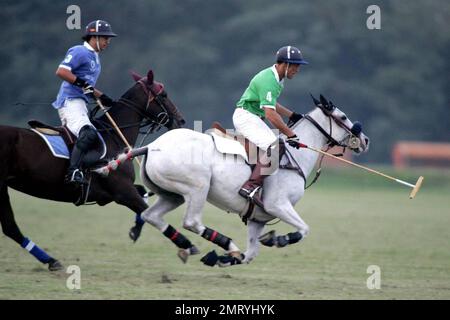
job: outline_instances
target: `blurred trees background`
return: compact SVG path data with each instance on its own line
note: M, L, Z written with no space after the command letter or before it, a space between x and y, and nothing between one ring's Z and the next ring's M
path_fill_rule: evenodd
M450 141L450 2L445 0L413 1L400 0L382 1L351 0L343 1L328 0L312 1L284 0L276 1L208 0L54 1L2 1L0 13L1 30L0 67L0 124L26 126L27 119L36 118L58 124L57 113L50 105L57 93L60 83L54 72L70 46L80 43L85 24L92 20L103 19L111 23L119 37L112 40L110 48L101 54L102 72L97 87L117 99L133 84L128 72L130 68L144 75L150 67L154 70L156 79L164 83L169 95L185 116L191 129L195 120L203 120L203 129L216 119L231 129L233 108L253 75L260 70L274 63L275 51L282 46L291 44L299 47L310 64L303 67L296 78L286 82L280 102L298 112L307 112L312 108L309 93L326 95L352 119L363 121L365 133L372 139L371 152L360 157L361 161L386 162L390 160L391 145L397 140ZM81 9L82 30L68 30L66 7L76 3ZM381 30L370 30L366 27L367 7L376 3L381 9ZM17 101L44 103L49 105L15 106Z

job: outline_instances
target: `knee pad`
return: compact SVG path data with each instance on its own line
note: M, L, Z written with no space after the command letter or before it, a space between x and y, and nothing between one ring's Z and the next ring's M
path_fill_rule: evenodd
M81 128L77 142L77 147L84 152L87 152L97 141L98 137L96 129L91 126L87 125Z

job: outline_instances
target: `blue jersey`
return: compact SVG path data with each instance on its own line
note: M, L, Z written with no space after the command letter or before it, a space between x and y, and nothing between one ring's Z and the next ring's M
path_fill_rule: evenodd
M60 68L64 68L69 70L76 76L84 80L94 87L101 71L101 66L98 54L94 50L86 41L83 45L78 45L69 49L64 59L59 66ZM65 99L81 98L88 102L87 98L83 93L81 88L65 81L63 81L61 85L56 99L52 105L57 109L61 108L64 104Z

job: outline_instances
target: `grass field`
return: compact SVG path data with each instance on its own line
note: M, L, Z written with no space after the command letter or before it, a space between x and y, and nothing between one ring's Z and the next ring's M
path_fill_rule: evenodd
M258 257L250 264L228 268L206 267L198 260L215 246L188 231L182 231L202 250L202 255L192 257L184 266L177 256L175 247L150 225L145 226L141 238L133 245L127 234L134 218L126 208L115 205L76 207L72 205L43 201L10 190L17 221L23 233L67 266L78 265L81 269L81 290L68 290L65 282L69 275L64 272L52 273L6 236L0 235L0 299L276 299L450 299L450 172L430 170L395 172L386 167L381 169L414 183L420 173L426 177L423 187L415 200L408 200L409 188L367 174L355 169L324 170L323 176L297 206L298 212L311 228L310 236L299 244L280 249L263 247ZM245 249L246 229L238 217L208 206L204 215L205 224L220 231L234 239L241 249ZM381 288L369 290L366 285L369 265L378 265L381 271ZM167 220L179 229L184 206L168 216ZM268 227L284 234L293 231L289 226L281 223Z

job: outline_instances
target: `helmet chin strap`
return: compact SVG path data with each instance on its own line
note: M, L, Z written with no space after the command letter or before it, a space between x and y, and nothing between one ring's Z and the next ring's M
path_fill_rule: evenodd
M102 51L101 50L99 44L99 36L96 36L96 44L98 52Z
M289 69L290 64L288 61L287 66L285 70L284 78L287 78L288 69Z

